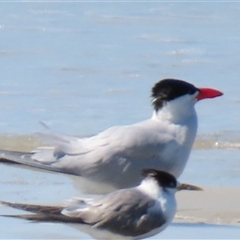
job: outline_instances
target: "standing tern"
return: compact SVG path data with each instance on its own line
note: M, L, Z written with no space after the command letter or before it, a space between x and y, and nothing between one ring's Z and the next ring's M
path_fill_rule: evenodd
M145 168L152 168L168 172L172 174L177 178L181 175L189 157L191 149L195 139L197 130L197 115L194 107L196 102L203 99L214 98L224 94L217 90L209 88L198 88L187 82L175 79L163 79L155 84L152 89L152 104L154 109L152 118L135 124L123 126L118 126L112 127L94 136L87 138L80 138L58 134L51 132L38 134L41 139L51 147L40 147L31 152L19 152L0 150L0 158L5 161L9 161L36 168L79 176L77 183L82 191L89 193L106 193L118 189L132 187L138 185L141 180L141 170Z
M164 230L173 220L176 210L175 192L179 190L202 190L201 188L191 185L178 183L175 177L168 173L152 169L144 169L143 174L144 178L139 186L132 188L119 190L106 195L91 199L75 198L61 206L51 206L27 204L15 203L0 201L0 204L10 207L29 212L32 214L12 215L1 215L3 216L19 218L39 222L55 222L68 224L88 234L97 239L140 239L152 236Z

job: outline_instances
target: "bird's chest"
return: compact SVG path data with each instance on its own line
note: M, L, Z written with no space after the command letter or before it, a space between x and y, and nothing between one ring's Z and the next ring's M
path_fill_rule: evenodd
M182 171L185 166L191 150L194 141L195 135L190 132L189 132L187 128L181 128L174 132L164 140L164 144L159 144L159 148L158 149L155 153L155 159L158 158L158 160L159 168L166 171L171 173L177 177L181 174Z

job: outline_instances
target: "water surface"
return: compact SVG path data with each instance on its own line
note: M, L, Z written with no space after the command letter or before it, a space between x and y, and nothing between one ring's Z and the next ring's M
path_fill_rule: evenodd
M239 110L240 106L240 88L239 73L240 51L239 47L240 35L239 3L194 3L166 2L162 3L134 2L121 3L113 2L104 3L98 2L91 3L35 2L26 3L0 2L0 113L0 142L1 148L20 150L30 150L39 144L33 133L44 130L38 122L43 121L55 131L78 136L89 136L114 125L130 124L150 117L152 113L150 91L154 83L162 78L169 77L187 80L200 87L213 87L226 93L223 97L197 103L196 107L199 118L198 136L188 165L180 179L200 185L238 186L240 182L239 148L240 144ZM0 173L1 200L22 201L41 203L59 203L77 194L76 190L68 177L53 173L31 171L26 169L0 165ZM87 238L82 233L61 224L34 224L14 219L0 218L0 230L2 238L68 239ZM173 224L165 232L153 238L199 238L201 232L201 238L238 238L240 232L238 227L195 225L177 225ZM1 209L1 212L8 213L9 209Z

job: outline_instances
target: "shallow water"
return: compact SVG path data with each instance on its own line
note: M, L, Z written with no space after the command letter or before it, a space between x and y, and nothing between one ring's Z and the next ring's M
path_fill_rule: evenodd
M240 229L239 227L233 226L211 225L213 224L185 224L173 223L166 231L162 232L161 237L161 238L166 239L231 239L239 239ZM160 237L158 236L154 236L156 237L152 237L152 239L157 239Z
M180 179L199 185L239 186L240 182L240 166L239 162L240 132L239 122L240 92L239 70L240 54L239 44L240 38L240 24L239 17L240 3L180 3L176 2L164 3L67 3L57 2L6 3L0 2L0 9L0 113L0 148L19 150L31 150L40 143L32 133L44 130L38 122L43 121L55 131L80 136L92 135L114 125L130 124L150 117L152 113L150 101L150 89L155 82L166 77L185 79L200 87L213 87L226 93L223 97L197 103L196 107L199 118L198 136L188 164ZM1 199L16 201L24 201L40 203L59 203L77 194L70 178L58 174L32 171L25 169L0 165L0 177ZM32 224L14 219L6 219L0 218L1 238L70 238L85 237L75 230L59 224ZM209 238L235 238L239 233L239 228L200 225L196 226L182 225L172 225L163 234L156 237L171 238L199 238L198 232ZM176 229L180 235L175 235Z
M1 224L0 229L3 233L2 238L7 239L12 239L16 238L16 234L18 239L39 239L41 235L41 239L91 239L88 235L81 233L80 235L79 231L68 226L60 224L48 223L41 223L39 224L21 221L17 219L8 219L4 228ZM154 236L148 239L239 239L240 229L239 227L234 226L198 224L185 224L173 223L165 230L159 235ZM6 235L5 228L10 228L15 225L14 232L8 231Z

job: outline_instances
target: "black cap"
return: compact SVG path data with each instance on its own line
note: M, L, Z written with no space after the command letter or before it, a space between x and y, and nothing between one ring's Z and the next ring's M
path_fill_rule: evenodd
M154 108L156 111L161 108L164 104L165 102L170 101L181 96L188 94L192 95L193 94L197 91L199 91L200 90L193 85L189 83L182 80L172 79L163 79L157 83L153 86L152 91L153 103Z
M154 169L143 169L142 174L145 177L151 177L157 180L159 185L159 186L172 188L176 188L177 186L177 181L175 177L171 174L166 172Z

